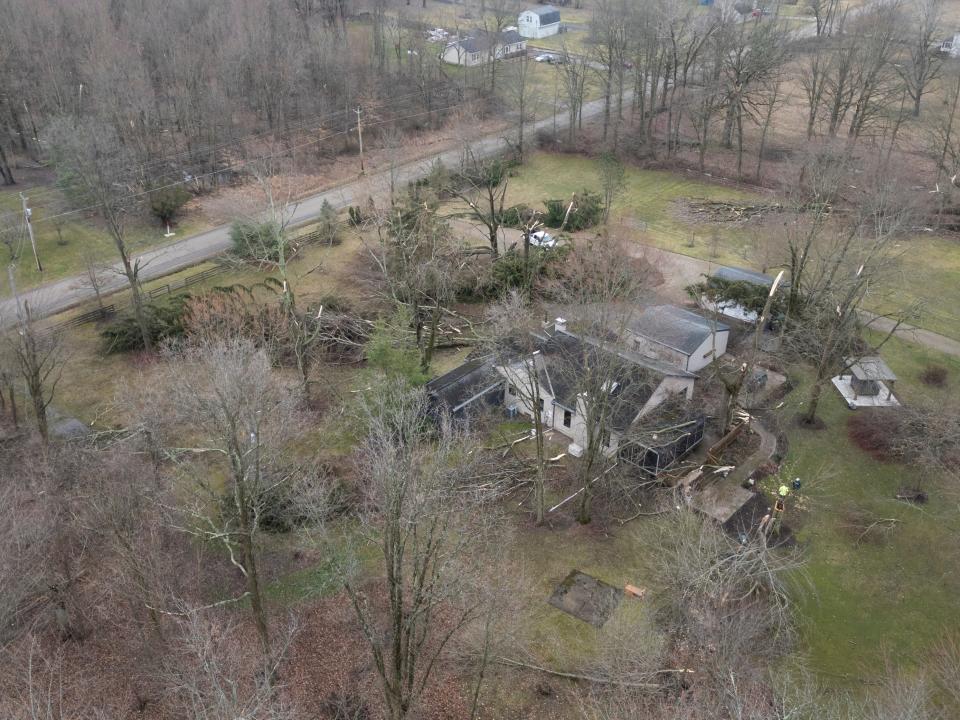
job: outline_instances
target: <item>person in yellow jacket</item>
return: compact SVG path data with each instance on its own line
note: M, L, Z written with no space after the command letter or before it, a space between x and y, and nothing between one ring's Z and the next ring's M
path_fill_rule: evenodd
M790 490L787 485L780 485L778 492L778 496L774 505L772 523L772 534L779 535L782 523L782 517L785 511L785 499L789 494Z

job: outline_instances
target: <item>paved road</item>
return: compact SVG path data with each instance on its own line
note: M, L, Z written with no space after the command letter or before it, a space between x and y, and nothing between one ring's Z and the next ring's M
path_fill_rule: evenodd
M955 357L960 357L960 341L909 324L901 323L895 334L902 339L924 346ZM867 311L861 311L864 320L870 322L870 327L881 332L889 332L895 325L894 321L885 317L879 317Z
M138 256L141 267L140 277L144 281L156 279L222 254L230 248L229 225L224 225L174 243L142 253ZM289 213L290 225L304 224L318 216L325 201L338 209L365 203L368 197L380 198L388 196L390 185L390 170L384 170L301 200ZM21 301L28 301L35 317L49 316L76 306L95 296L83 277L78 276L50 283L21 293ZM438 159L451 168L459 164L463 148L458 147L425 157L402 166L397 170L396 187L403 187L410 181L425 177ZM506 150L508 146L502 132L481 137L470 145L477 156L490 156ZM104 273L105 281L101 292L108 293L123 289L126 285L119 263L112 268L115 272ZM0 328L12 324L16 317L16 306L12 298L0 302ZM585 120L601 115L603 111L603 99L585 103L582 114ZM551 128L555 123L553 115L529 125L526 132L531 136L539 129ZM556 127L561 129L567 126L567 115L564 110L556 117ZM628 104L632 94L626 92L624 100Z

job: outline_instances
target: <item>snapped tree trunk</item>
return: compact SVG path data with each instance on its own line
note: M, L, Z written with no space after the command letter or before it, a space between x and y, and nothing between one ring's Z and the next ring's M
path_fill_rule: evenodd
M423 349L421 363L421 368L424 373L428 371L432 361L432 357L436 344L439 323L441 315L441 304L437 302L431 312L429 331L426 343Z
M251 504L253 500L246 491L244 478L237 478L235 491L239 521L239 533L241 552L246 578L247 591L250 597L251 608L263 655L264 671L264 678L269 684L272 680L272 652L268 625L260 587L254 532Z

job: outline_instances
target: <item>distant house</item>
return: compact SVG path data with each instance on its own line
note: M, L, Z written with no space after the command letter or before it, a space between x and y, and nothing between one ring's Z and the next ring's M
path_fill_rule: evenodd
M560 11L551 5L545 5L540 7L527 9L518 16L518 22L519 34L525 38L539 39L557 34L560 30Z
M954 34L951 38L942 41L939 48L941 52L948 54L953 58L960 57L960 32Z
M491 358L481 358L469 361L430 381L425 388L429 402L435 410L443 409L455 418L462 418L472 411L502 404L505 380L496 370Z
M696 372L705 367L725 353L731 328L723 323L711 320L683 308L671 305L658 305L645 308L628 326L626 340L632 349L641 355L670 363L682 370Z
M524 54L526 50L526 41L514 28L496 33L484 31L475 31L469 36L461 38L447 44L439 57L445 62L468 67L481 65L490 61Z
M692 398L695 376L677 366L633 353L599 346L596 341L578 335L567 329L565 321L559 319L536 336L537 350L533 354L519 357L497 369L507 382L503 403L509 408L532 417L534 412L539 412L545 428L554 430L571 440L568 451L578 457L588 445L588 427L586 423L589 399L577 389L577 376L591 366L596 367L599 354L616 352L617 362L606 364L617 368L617 375L605 381L606 392L615 397L602 441L606 455L613 455L636 422L669 399L682 394L687 399ZM539 408L532 408L532 393L524 390L530 386L534 373L538 388Z
M729 285L739 285L749 291L752 287L758 295L766 295L775 281L774 277L748 269L732 267L719 267L707 281L708 286L713 280ZM745 306L735 300L729 300L715 303L706 297L701 297L700 305L706 309L729 318L750 324L756 324L758 317L758 312Z

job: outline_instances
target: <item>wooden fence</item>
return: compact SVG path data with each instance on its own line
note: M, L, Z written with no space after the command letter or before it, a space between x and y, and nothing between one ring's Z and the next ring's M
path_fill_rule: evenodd
M44 333L53 333L106 319L113 316L118 312L128 308L131 304L131 300L114 301L114 302L93 309L44 328ZM226 271L228 266L222 264L218 264L210 268L184 277L178 280L155 287L144 293L147 298L152 299L171 295L207 280Z

